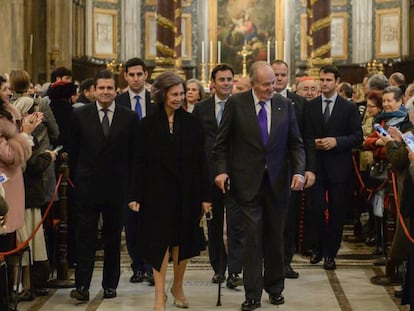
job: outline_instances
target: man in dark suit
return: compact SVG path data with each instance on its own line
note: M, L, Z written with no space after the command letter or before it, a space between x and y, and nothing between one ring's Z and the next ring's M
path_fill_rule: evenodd
M331 270L336 268L335 258L339 249L342 237L343 224L347 208L349 208L352 198L352 179L353 175L352 148L361 144L363 140L362 130L357 106L337 94L336 88L339 81L339 73L336 67L332 65L326 65L321 68L319 74L321 90L322 94L307 104L305 110L307 139L314 144L316 151L308 161L313 162L316 168L316 181L314 187L310 190L312 223L313 252L310 261L313 265L324 259L324 269ZM327 208L329 213L329 217L327 220L324 213Z
M263 287L269 295L270 302L276 305L285 303L282 293L284 286L284 275L283 234L288 207L290 190L298 191L304 188L305 155L303 144L297 124L293 107L290 101L279 95L274 95L274 86L275 76L270 64L259 60L251 66L250 73L252 90L237 94L229 98L225 108L214 149L217 175L215 181L218 187L224 192L228 191L242 210L242 225L244 232L243 278L246 298L242 305L242 310L253 310L261 306L261 298ZM291 171L289 165L292 170L293 176L290 182ZM262 265L264 261L264 275Z
M305 194L301 192L293 192L291 195L288 213L284 235L285 251L285 278L295 279L299 277L299 273L293 270L291 263L296 250L300 212L302 197ZM289 71L287 63L282 60L273 60L271 65L275 75L275 92L286 98L290 99L294 108L297 122L303 139L305 143L304 118L304 109L307 102L305 98L292 92L287 89L288 83L288 71ZM307 164L305 174L305 184L304 188L309 188L314 184L315 180L314 168L310 167ZM306 155L313 150L313 145L309 146L305 145Z
M116 289L118 285L120 273L120 253L123 207L128 203L129 183L133 159L136 152L139 120L137 114L123 107L115 105L116 87L115 80L111 72L105 70L98 73L95 78L96 99L95 103L77 108L73 111L71 121L71 131L69 149L69 162L73 181L76 185L75 192L78 204L77 218L77 249L78 259L75 273L76 287L71 293L71 297L81 301L89 301L89 288L93 272L98 221L101 213L103 220L104 264L102 286L104 290L104 298L116 298Z
M116 104L123 106L136 112L140 119L155 112L155 105L151 103L151 97L150 92L145 89L145 84L148 74L144 60L137 58L131 58L124 64L124 79L128 82L128 87L127 91L117 96L115 99ZM131 266L133 273L130 279L130 283L139 283L145 280L151 285L155 285L151 265L147 264L140 254L138 244L138 233L140 230L140 215L135 213L125 206L125 229L127 249L132 262Z
M242 280L239 275L242 269L241 256L242 247L241 242L241 230L237 219L241 214L236 204L230 199L225 200L223 193L215 186L214 182L215 172L214 168L213 149L215 142L218 128L226 102L232 93L234 72L232 68L226 64L219 64L212 70L211 77L211 81L215 91L215 95L195 105L193 115L200 119L202 123L205 137L205 148L207 156L211 181L212 204L214 216L208 223L208 246L210 263L215 273L212 279L212 283L222 283L225 279L224 274L228 265L228 275L226 286L231 289L242 285ZM228 253L226 255L223 239L224 210L226 206Z

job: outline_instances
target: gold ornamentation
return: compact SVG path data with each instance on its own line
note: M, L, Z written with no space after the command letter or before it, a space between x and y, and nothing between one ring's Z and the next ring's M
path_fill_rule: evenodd
M157 41L156 44L156 48L161 54L166 56L175 57L175 51L168 46L159 41Z
M181 17L182 13L182 12L181 8L177 8L175 11L175 18L177 19Z
M175 33L177 32L177 29L173 21L170 20L165 17L158 14L156 14L156 19L157 23L163 27L168 29Z
M330 26L331 24L331 16L329 16L318 20L313 23L312 23L311 27L311 31L314 32L318 31L322 29Z
M312 51L312 53L311 57L318 57L327 54L331 49L331 42L329 41L328 43L321 46Z
M156 59L155 61L157 66L167 65L172 66L176 65L175 64L175 59L170 57L156 57Z
M178 45L182 44L183 36L181 35L175 38L175 47L180 46Z

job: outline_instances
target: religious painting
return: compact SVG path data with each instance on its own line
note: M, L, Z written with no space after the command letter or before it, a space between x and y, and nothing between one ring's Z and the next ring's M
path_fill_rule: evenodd
M401 53L401 43L400 39L401 35L400 8L395 8L391 9L382 9L376 11L376 58L386 58L399 57Z
M236 73L242 72L242 62L243 58L241 54L243 47L246 47L248 55L247 60L247 68L253 61L272 59L275 54L275 0L217 0L217 41L221 43L216 45L221 47L221 50L216 53L220 55L221 62L230 64L234 69Z
M94 8L93 29L94 38L93 43L93 51L94 57L101 58L117 58L117 49L118 19L117 10L107 9Z
M346 12L341 12L339 13L332 13L331 28L331 57L335 59L348 59L348 27L347 16L348 16Z

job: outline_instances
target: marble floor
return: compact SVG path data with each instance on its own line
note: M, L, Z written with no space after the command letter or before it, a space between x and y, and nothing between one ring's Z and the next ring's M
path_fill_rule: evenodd
M393 297L395 287L385 287L373 285L369 281L372 276L383 273L383 269L372 265L373 260L372 249L367 247L362 243L344 242L338 255L337 262L337 269L333 271L325 271L321 264L313 266L309 264L308 258L295 254L293 268L301 274L298 280L286 280L286 288L284 293L286 304L279 306L270 305L266 293L262 298L262 308L257 310L321 311L360 311L379 311L408 310L408 307L399 305L399 301ZM70 289L51 289L49 296L36 298L33 302L21 302L18 306L18 311L35 311L40 310L55 311L91 311L96 310L101 311L114 310L127 311L131 310L138 311L152 310L153 302L153 288L144 283L136 284L129 283L129 278L131 274L129 267L129 260L125 250L122 252L122 272L118 292L118 296L114 299L102 299L103 292L100 285L102 268L102 263L98 260L90 290L91 298L89 303L78 303L69 297ZM189 310L240 310L240 305L244 299L244 292L242 288L235 290L228 289L224 286L221 290L221 306L217 306L218 285L210 283L212 274L206 254L194 259L189 265L186 273L184 290L190 305ZM172 281L172 271L170 266L168 273L168 293L167 310L180 310L173 305L173 299L169 291Z

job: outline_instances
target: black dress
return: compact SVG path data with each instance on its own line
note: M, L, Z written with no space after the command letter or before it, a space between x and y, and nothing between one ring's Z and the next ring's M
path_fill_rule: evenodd
M140 128L138 157L136 158L132 192L134 200L140 202L141 206L139 214L141 218L142 227L139 235L141 251L145 258L155 269L160 270L161 264L166 251L169 246L179 246L179 260L187 259L198 255L205 246L202 229L199 225L202 210L200 205L204 201L210 201L208 169L204 149L204 137L200 121L180 108L175 113L174 117L173 132L170 133L167 115L163 109L143 119Z

